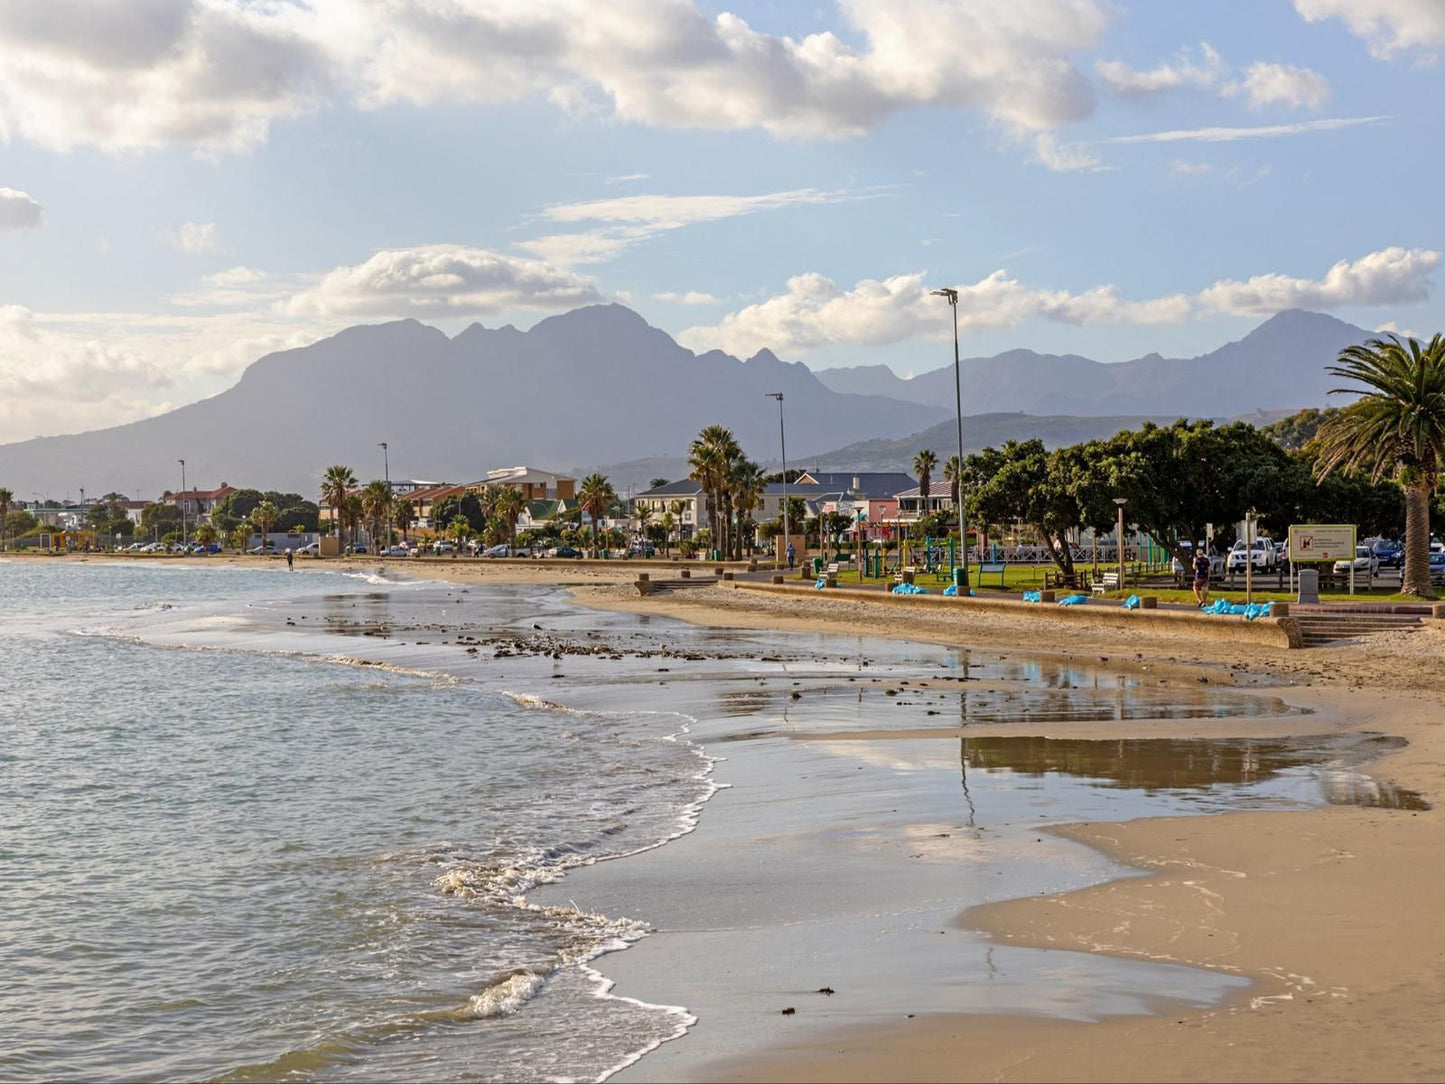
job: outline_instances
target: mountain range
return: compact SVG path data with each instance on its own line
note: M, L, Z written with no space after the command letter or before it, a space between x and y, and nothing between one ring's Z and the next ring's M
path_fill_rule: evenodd
M492 468L524 463L548 469L587 469L609 462L619 490L644 485L652 475L676 475L688 443L705 424L727 424L751 456L776 462L779 412L767 394L784 393L790 464L853 469L899 467L921 446L952 447L953 366L904 380L882 366L814 372L764 350L745 361L716 350L696 355L622 305L599 305L544 319L528 331L473 325L453 337L413 320L353 327L308 346L267 355L249 366L235 386L211 398L116 428L0 445L0 483L20 494L118 491L147 498L178 486L181 457L193 489L229 483L312 493L327 465L347 462L364 481L381 474L380 440L389 442L392 477L470 482ZM965 411L965 434L968 448L1036 434L1052 445L1107 434L1149 418L1229 416L1323 404L1331 382L1322 366L1370 333L1328 316L1292 310L1269 319L1243 339L1194 359L1142 358L1116 365L1020 350L962 363Z

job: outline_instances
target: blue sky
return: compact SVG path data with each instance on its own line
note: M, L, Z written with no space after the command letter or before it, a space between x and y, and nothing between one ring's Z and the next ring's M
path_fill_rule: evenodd
M453 332L473 321L524 325L581 303L620 299L697 351L717 346L745 356L764 346L817 367L885 362L907 375L948 361L946 309L927 289L959 286L966 354L990 354L1015 346L1122 361L1148 352L1192 356L1239 336L1281 307L1317 308L1364 326L1429 334L1445 326L1445 307L1433 285L1445 240L1438 196L1445 139L1445 4L1434 0L853 0L816 4L687 0L401 0L386 7L357 0L10 0L0 14L0 442L127 421L217 392L262 352L313 340L349 324L413 315Z

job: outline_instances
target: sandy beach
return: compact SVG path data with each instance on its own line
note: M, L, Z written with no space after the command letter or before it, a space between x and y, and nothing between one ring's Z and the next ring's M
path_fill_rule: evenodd
M1405 738L1410 744L1369 767L1370 777L1417 791L1435 808L1408 810L1331 806L1304 812L1257 811L1066 825L1053 830L1058 839L1086 845L1113 862L1147 873L1065 893L995 902L952 916L958 928L980 932L997 945L1073 950L1095 956L1187 965L1250 982L1249 988L1205 1009L1166 1003L1164 1013L1131 1013L1089 1023L1010 1014L912 1014L900 1003L897 1022L846 1023L816 1016L781 1027L772 1019L751 1048L719 1051L703 1068L709 1079L782 1080L1288 1080L1439 1079L1445 1075L1445 1040L1437 1026L1445 984L1445 935L1438 923L1445 873L1438 859L1445 841L1445 739L1440 726L1445 695L1445 632L1428 620L1423 629L1322 649L1294 651L1083 629L1047 619L910 611L835 598L774 598L721 587L639 598L629 569L430 561L405 563L398 572L454 582L562 582L585 606L653 614L719 627L823 632L1058 656L1175 679L1181 684L1258 690L1312 710L1307 729L1376 732ZM1298 720L1263 718L1170 723L1169 736L1257 736L1301 730ZM1135 738L1162 735L1162 725L1139 722L1014 726L1011 732L1070 738ZM616 958L618 971L636 980L649 942ZM629 1077L650 1080L655 1057L651 1054Z

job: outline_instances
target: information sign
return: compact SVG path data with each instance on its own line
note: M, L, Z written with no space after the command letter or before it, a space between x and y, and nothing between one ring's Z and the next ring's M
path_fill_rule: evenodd
M1356 545L1356 527L1352 525L1326 524L1290 525L1288 537L1288 557L1291 562L1320 562L1353 559Z

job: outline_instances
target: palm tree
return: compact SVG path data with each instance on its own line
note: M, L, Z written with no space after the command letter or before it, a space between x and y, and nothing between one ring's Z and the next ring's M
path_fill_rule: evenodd
M690 477L701 485L708 496L709 519L717 549L726 554L730 550L733 495L730 480L734 465L743 455L732 431L724 426L715 424L704 428L692 443L689 452Z
M646 503L634 503L634 517L638 524L638 531L642 541L642 551L644 556L646 555L647 535L647 526L654 513L651 505Z
M1405 557L1402 578L1402 593L1428 598L1434 597L1429 572L1429 503L1445 461L1445 337L1437 333L1425 348L1414 337L1402 342L1395 334L1344 349L1335 365L1326 367L1329 374L1364 385L1363 393L1358 387L1332 389L1331 394L1357 394L1361 398L1326 419L1316 437L1316 477L1321 480L1334 471L1368 470L1374 482L1391 473L1398 479L1406 495Z
M668 506L668 513L672 518L674 527L677 533L676 541L681 542L681 531L683 519L687 506L683 500L678 499L671 502Z
M411 526L415 524L417 517L414 503L409 499L402 499L395 503L393 511L393 525L402 532L404 541L408 541L408 533Z
M343 534L344 514L348 495L357 485L356 476L350 467L343 465L333 465L324 472L321 490L322 503L331 507L339 542Z
M961 526L962 497L961 492L962 472L958 455L952 455L944 465L943 474L944 481L950 488L950 493L955 513Z
M615 491L607 477L599 473L595 472L585 478L578 493L580 505L592 518L592 548L594 557L598 556L599 532L599 521L617 499Z
M10 509L14 499L14 495L12 489L0 487L0 552L7 548L6 531L6 523Z
M513 486L505 486L500 489L493 503L496 516L506 524L509 540L509 556L516 556L516 529L518 521L527 504L520 489Z
M750 551L755 544L756 530L752 512L760 506L767 483L767 475L763 468L753 461L743 458L735 466L731 474L730 483L738 516L738 528L733 554L734 560L742 560L744 539Z
M916 454L912 462L913 470L917 477L920 497L921 515L927 515L929 510L929 500L931 493L932 474L937 465L937 455L930 449L923 449Z
M267 501L262 501L252 510L250 518L260 538L260 544L264 548L271 528L280 514L274 503Z
M207 548L215 542L219 536L219 532L215 525L209 522L205 522L198 526L194 533L195 540L202 548Z
M361 493L361 502L371 538L373 552L378 551L382 541L382 529L384 525L389 525L392 511L392 493L389 485L385 480L377 479L369 483Z
M672 535L675 524L674 514L670 510L664 512L661 518L661 524L663 532L664 555L670 558L670 547L672 543Z
M361 496L355 492L346 497L343 508L343 515L345 522L351 533L351 543L354 549L357 540L357 534L365 515L365 509Z

